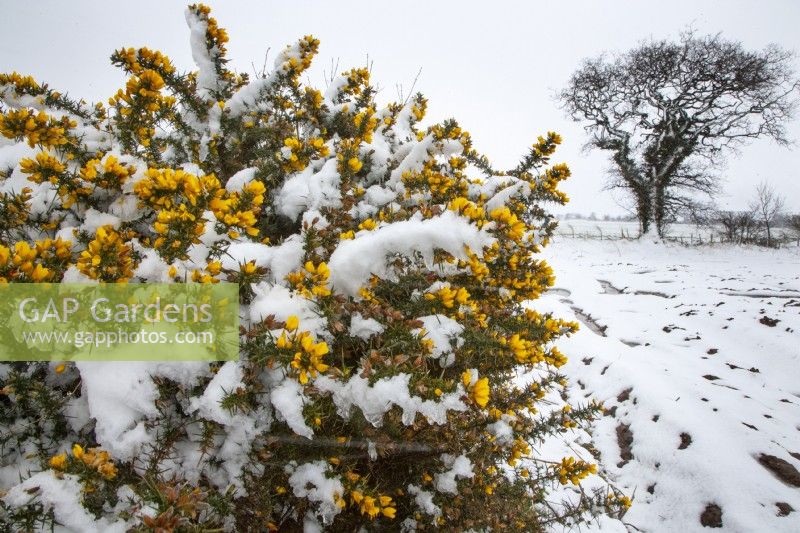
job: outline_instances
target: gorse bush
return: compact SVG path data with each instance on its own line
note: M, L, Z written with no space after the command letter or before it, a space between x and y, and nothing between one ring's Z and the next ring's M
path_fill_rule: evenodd
M556 186L570 174L566 165L549 163L560 137L552 132L539 139L515 169L496 171L454 119L422 128L428 102L420 95L378 108L368 69L354 68L332 81L324 92L300 83L320 45L311 35L280 52L271 72L255 79L228 70L225 33L203 5L191 5L186 13L197 71L181 73L164 54L146 48L117 50L110 59L130 77L107 104L86 105L16 72L1 77L0 154L0 279L5 282L84 282L239 283L242 322L239 362L85 362L0 364L0 524L11 529L48 529L57 523L76 531L179 531L332 529L336 530L541 529L555 523L574 523L602 510L621 514L630 501L598 481L598 491L579 488L582 480L596 471L595 465L575 457L540 457L532 450L549 438L572 431L600 411L599 404L566 405L561 367L567 360L552 343L578 327L527 305L553 284L553 272L535 254L547 243L555 224L539 203L567 201Z

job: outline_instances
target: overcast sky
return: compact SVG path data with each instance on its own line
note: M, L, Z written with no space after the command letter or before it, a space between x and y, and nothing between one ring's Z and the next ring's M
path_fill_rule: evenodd
M539 133L556 130L566 139L556 157L570 164L574 175L563 188L573 199L565 211L604 214L623 214L624 197L616 198L602 189L608 161L605 153L580 151L586 139L581 126L568 120L553 99L583 58L631 48L643 39L673 37L690 26L700 33L722 33L725 37L742 41L747 48L761 48L772 43L800 52L800 1L691 0L651 1L594 0L550 2L418 1L387 2L269 1L207 1L221 26L230 31L229 56L235 69L253 72L251 61L260 67L269 48L270 65L276 50L310 32L321 40L320 53L309 75L311 82L321 87L333 61L338 61L340 70L373 62L373 82L380 86L380 103L396 99L398 83L408 92L419 69L423 69L415 88L429 97L429 120L455 117L473 136L477 148L503 167L511 167ZM193 69L181 1L15 1L3 0L0 27L0 71L28 73L58 89L91 101L106 100L125 80L107 60L114 49L123 46L148 46L168 54L180 69ZM757 182L766 179L785 193L789 209L800 212L800 146L788 149L760 140L728 158L722 207L744 208ZM800 143L800 117L789 125L790 136Z

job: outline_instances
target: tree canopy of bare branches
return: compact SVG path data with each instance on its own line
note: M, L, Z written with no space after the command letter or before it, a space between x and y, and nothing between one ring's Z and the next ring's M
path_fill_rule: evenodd
M793 54L776 46L753 52L743 49L741 43L725 40L720 35L699 37L688 31L677 41L648 41L621 55L588 59L573 75L559 97L571 119L587 123L585 128L590 137L587 147L610 151L613 164L609 186L624 189L633 195L642 233L654 231L661 235L666 224L679 212L694 209L702 204L697 198L711 197L718 187L714 168L724 161L725 152L757 137L769 137L781 144L787 144L785 125L796 109L800 84L792 67Z
M775 190L767 181L762 181L756 188L756 195L750 205L750 209L754 213L755 219L765 228L768 247L773 245L773 241L772 230L784 207L785 198L775 191Z

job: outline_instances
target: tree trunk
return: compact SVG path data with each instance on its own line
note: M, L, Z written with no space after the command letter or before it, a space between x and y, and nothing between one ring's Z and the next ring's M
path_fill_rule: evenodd
M652 235L659 239L663 237L664 225L664 189L653 186L648 188L643 187L633 190L636 196L637 210L637 217L640 224L640 237L646 235Z
M767 236L767 245L768 247L772 247L771 228L768 220L766 220L765 223L766 230Z
M653 192L653 206L652 211L655 224L655 229L660 239L664 236L665 222L664 218L665 214L664 196L665 192L663 185L655 185Z

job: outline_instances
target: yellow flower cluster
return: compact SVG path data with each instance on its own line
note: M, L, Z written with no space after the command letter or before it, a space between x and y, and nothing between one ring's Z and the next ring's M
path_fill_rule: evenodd
M577 427L577 423L570 414L572 410L571 406L567 404L563 406L560 412L561 418L561 426L568 429ZM566 384L563 382L562 386Z
M369 69L361 67L363 68L354 68L343 74L346 79L346 84L341 89L341 93L349 95L358 95L362 94L364 88L369 85L370 77Z
M375 108L371 106L353 116L353 123L356 129L355 138L362 140L368 144L372 143L373 136L374 132L378 125L378 119L375 115Z
M160 92L165 86L165 82L162 76L157 70L151 69L136 70L134 75L128 79L124 92L121 88L108 101L109 105L115 107L117 111L116 123L126 130L127 138L126 143L136 142L145 147L150 147L155 135L155 125L162 117L175 117L174 108L176 97L169 95L164 95Z
M337 170L343 178L349 178L355 176L363 167L363 162L360 158L360 152L361 138L348 138L340 141L337 147L337 151L336 155L337 161ZM349 181L345 179L344 182Z
M432 293L430 292L425 293L424 298L429 301L440 300L443 306L448 309L452 309L457 302L460 305L466 305L469 300L470 294L465 288L461 287L457 289L453 289L448 285L447 285L440 288L436 291Z
M353 174L358 173L363 166L363 164L358 158L354 156L355 157L350 157L347 161L347 167Z
M71 241L62 240L60 237L55 239L49 239L49 238L35 242L36 251L39 257L44 260L68 261L71 257Z
M134 185L134 191L141 200L154 209L170 209L179 204L187 203L193 206L201 205L208 194L213 193L220 189L220 184L216 177L212 174L200 177L180 169L163 168L163 169L150 168L145 171L145 178Z
M50 282L59 280L71 258L71 242L59 239L48 239L36 241L33 246L24 241L16 242L12 250L0 244L0 283L5 283L9 281L22 282Z
M427 110L428 100L420 95L415 98L411 108L412 115L416 121L421 121L425 116Z
M507 464L512 467L516 465L519 459L529 455L531 451L531 448L528 442L520 438L516 438L513 443L511 447L510 455L507 461Z
M543 360L543 353L538 343L528 340L519 334L515 333L507 340L501 337L500 341L502 345L507 345L513 354L517 362L521 364L534 364Z
M169 95L163 96L160 91L165 85L163 78L157 71L148 68L127 80L125 91L119 89L116 94L109 99L109 105L119 106L119 112L124 116L130 115L134 108L151 113L170 107L175 103L175 98Z
M281 68L282 72L287 75L291 83L296 86L299 76L311 65L313 58L318 52L320 41L311 35L305 35L298 43L299 53L299 57L292 53L288 54L288 59L282 63Z
M408 171L403 173L402 180L406 187L406 197L410 198L415 193L429 194L433 203L447 203L455 200L459 197L466 197L469 185L469 181L462 172L453 172L437 169L432 160L428 160L420 171ZM469 206L458 201L454 205L452 209L457 211L461 208L469 208ZM480 211L470 207L470 211L476 218Z
M74 444L72 448L72 455L75 461L79 461L87 467L98 472L101 476L107 480L113 479L117 476L118 470L112 461L109 453L101 448L91 448L86 450L78 444ZM49 466L56 470L63 471L69 467L68 455L65 452L58 455L51 457L49 461Z
M508 348L518 363L531 365L543 362L557 368L562 366L566 363L567 359L555 346L546 351L541 346L549 341L556 335L577 331L577 324L543 317L530 310L525 316L535 324L537 323L545 329L540 339L535 342L526 338L522 335L515 333L509 339L503 338L499 339L500 344Z
M520 242L528 229L527 225L516 216L507 206L493 210L489 213L489 217L500 225L501 231L505 236L518 243Z
M617 494L613 492L608 495L607 499L608 505L620 505L626 509L630 508L632 504L632 500L628 496L621 494Z
M183 170L150 168L145 173L145 178L134 185L134 191L143 203L158 212L153 228L157 236L153 244L170 263L177 258L185 258L189 245L199 242L198 238L205 230L206 220L202 217L206 209L210 210L218 221L226 226L230 238L238 238L241 230L250 236L258 235L257 218L265 198L266 188L261 181L255 180L246 184L240 192L229 192L224 189L217 178L212 174L199 177Z
M557 189L559 183L567 178L571 175L571 171L564 162L553 166L547 169L539 178L542 188L553 196L562 203L566 203L568 199L567 195Z
M555 473L558 477L560 483L564 485L570 482L574 485L579 485L581 480L597 472L597 465L588 463L581 460L577 460L573 457L564 457L559 464L554 467Z
M536 143L532 147L532 152L539 157L548 157L554 153L557 146L563 141L560 135L554 132L548 132L546 137L539 136Z
M315 342L309 331L298 331L299 319L293 315L287 318L285 329L275 343L277 349L293 354L290 366L296 373L300 383L305 384L309 382L309 377L314 378L320 373L327 371L329 366L323 362L323 357L330 351L325 341Z
M433 170L430 164L426 163L421 172L404 172L402 176L402 180L406 187L406 197L409 198L416 192L423 191L429 191L432 196L432 201L437 202L447 195L452 188L457 185L458 181L454 178ZM460 194L466 194L466 185L457 192Z
M5 85L13 85L17 94L34 93L39 91L40 87L39 85L32 76L24 76L16 72L12 72L11 74L0 73L0 86Z
M182 202L173 208L159 211L153 224L154 231L158 235L153 243L154 248L163 250L166 256L172 258L185 258L185 253L189 245L200 242L199 238L205 230L204 218L198 216L197 212Z
M331 295L331 290L328 284L328 279L330 274L330 270L325 262L320 262L317 266L311 261L307 261L304 266L303 270L292 272L285 277L293 288L299 292L303 297L310 299L313 297L325 297Z
M80 174L83 179L105 189L120 189L127 179L134 174L136 169L134 166L121 164L117 158L113 154L108 154L102 162L100 158L90 159L80 170Z
M250 276L258 272L258 268L254 261L249 261L240 265L240 271L246 276Z
M239 238L239 232L235 228L239 229L248 235L255 236L259 234L259 230L255 226L257 222L257 216L260 212L266 190L264 184L260 181L254 180L245 185L241 193L234 192L226 195L224 189L218 189L209 203L209 207L217 219L229 228L228 233L231 238Z
M433 292L426 292L424 298L429 301L439 301L445 309L454 311L450 315L460 320L464 320L468 315L476 319L481 326L485 327L487 324L485 314L479 312L479 307L477 303L470 299L470 294L463 286L456 289L451 288L449 284L439 288Z
M128 72L137 75L148 69L160 71L169 74L173 73L175 69L169 58L159 51L150 50L149 48L144 47L139 49L129 48L123 48L116 51L112 56L112 62L122 65Z
M283 167L286 172L294 172L303 170L309 163L310 159L316 159L325 157L329 154L329 150L325 143L324 139L319 137L314 137L304 141L297 137L289 137L284 140L283 144L285 149L281 155L283 162Z
M559 368L567 363L568 360L566 356L560 352L560 350L556 347L552 347L545 353L544 360L547 364Z
M22 173L29 175L29 180L35 183L41 183L45 181L55 184L59 181L58 176L66 170L66 166L56 157L46 151L42 151L36 154L35 159L25 158L20 161L20 168Z
M50 148L67 144L68 139L65 133L67 129L73 128L77 126L76 122L65 117L60 120L56 120L43 111L36 113L27 109L9 111L0 115L0 131L5 137L17 140L26 139L30 147L38 145Z
M152 69L148 69L129 79L126 85L126 93L119 97L126 102L131 103L130 97L133 95L138 95L148 100L157 101L160 95L160 91L165 85L163 78L159 73ZM158 108L149 108L150 111L154 111Z
M574 321L568 321L560 319L555 319L551 317L542 315L531 309L525 309L525 320L538 326L541 328L542 343L546 343L561 335L573 333L579 329L579 324Z
M225 44L229 39L227 32L224 28L219 27L216 19L210 16L210 8L203 4L194 4L189 6L189 9L206 21L206 45L209 50L216 50L218 56L224 56L226 52Z
M86 250L81 252L76 264L79 271L90 278L104 282L117 282L122 283L126 282L132 277L135 266L132 247L125 242L123 235L114 230L113 226L107 225L96 229L95 237L89 244Z
M356 490L350 492L351 502L358 507L362 515L365 515L372 519L374 519L380 515L391 519L395 518L396 513L396 509L392 498L386 495L379 495L376 497L364 494L362 491Z
M193 282L206 283L218 283L220 280L216 278L220 273L222 269L222 263L217 260L209 260L204 270L204 272L197 269L193 270L191 278ZM170 277L175 277L177 273L177 269L173 266L170 270Z
M478 227L482 226L483 219L485 218L485 213L484 209L468 199L462 196L460 196L452 200L448 205L448 209L449 209L474 221L478 222Z
M361 230L371 231L375 229L377 227L377 223L374 219L370 218L368 218L358 224L358 229Z
M463 384L473 402L482 408L487 406L490 397L490 388L487 377L476 379L471 371L464 371L461 376Z
M490 272L486 262L483 260L468 247L465 247L465 251L469 259L468 263L464 261L459 261L459 268L469 268L472 275L479 282L483 281Z
M151 168L145 171L145 178L135 184L134 191L143 203L158 212L153 228L157 236L153 245L169 263L176 258L185 258L189 246L193 243L197 243L205 228L205 221L202 216L209 196L221 191L219 182L213 174L200 177L182 170Z
M427 336L429 334L425 328L420 328L417 333L417 337L419 341L421 350L425 354L429 355L433 353L435 347L435 343L432 339Z

